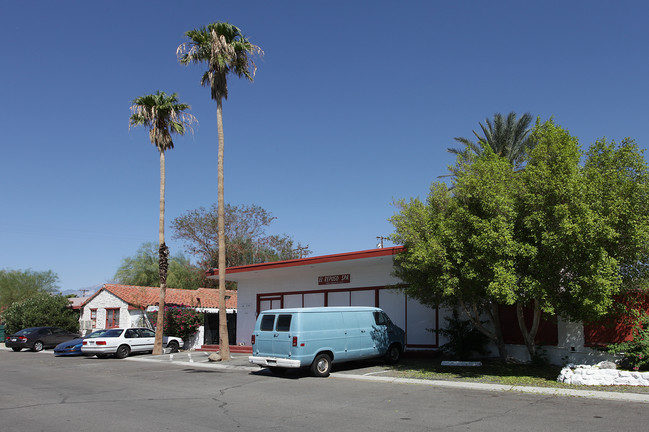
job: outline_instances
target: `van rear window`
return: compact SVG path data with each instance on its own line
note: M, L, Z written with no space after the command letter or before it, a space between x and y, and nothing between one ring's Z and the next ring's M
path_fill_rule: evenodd
M291 322L292 315L279 315L277 321L276 331L289 331Z
M272 331L275 317L275 315L271 314L267 314L269 315L263 315L262 320L260 324L260 330L263 331Z

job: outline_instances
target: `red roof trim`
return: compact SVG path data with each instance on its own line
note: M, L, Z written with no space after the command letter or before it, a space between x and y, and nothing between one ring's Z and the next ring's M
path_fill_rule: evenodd
M291 260L262 263L226 268L226 273L243 273L253 271L266 270L299 266L327 263L351 260L356 259L370 258L393 255L405 251L405 246L396 246L383 248L352 252L338 254L304 258ZM218 269L213 268L206 271L207 276L213 276L218 275Z

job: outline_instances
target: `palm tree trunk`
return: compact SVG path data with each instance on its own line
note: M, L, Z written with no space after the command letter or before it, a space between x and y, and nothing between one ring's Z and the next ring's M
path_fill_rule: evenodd
M159 355L163 353L163 331L166 290L166 282L168 263L168 250L165 243L164 230L165 200L165 183L166 179L165 168L165 155L163 151L160 151L160 204L159 227L159 266L160 288L159 304L155 337L154 348L152 354Z
M227 322L227 314L225 294L226 288L226 250L225 227L224 186L224 140L222 114L222 101L219 97L217 100L217 122L219 146L218 151L218 250L219 293L219 338L220 354L223 360L230 360L229 340Z

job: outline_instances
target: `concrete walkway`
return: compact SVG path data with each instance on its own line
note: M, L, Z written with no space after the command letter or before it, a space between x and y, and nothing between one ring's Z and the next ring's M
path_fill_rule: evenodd
M422 385L438 387L497 392L514 392L545 395L593 398L603 400L625 401L643 403L649 403L649 394L582 390L523 386L516 386L459 381L431 380L394 377L383 375L390 372L386 370L373 371L368 373L355 373L359 370L348 369L343 371L331 373L331 377L338 379L349 379L399 384ZM247 354L231 354L231 360L224 362L212 362L208 361L209 352L182 352L174 354L166 354L158 356L142 355L127 357L128 361L169 363L186 367L232 370L242 370L252 372L262 371L264 369L249 363Z

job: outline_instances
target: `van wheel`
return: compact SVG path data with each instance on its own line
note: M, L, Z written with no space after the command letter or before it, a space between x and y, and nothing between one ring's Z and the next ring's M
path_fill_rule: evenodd
M398 362L400 358L401 354L401 352L400 347L396 344L392 344L388 349L385 356L385 363L390 364L394 364Z
M311 370L312 374L316 377L329 377L331 370L331 357L327 354L318 354L311 365Z

